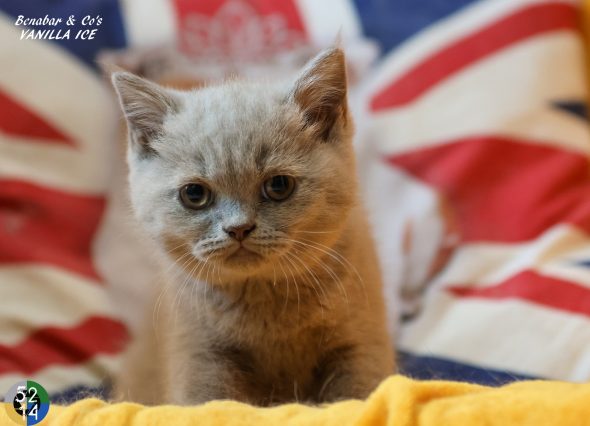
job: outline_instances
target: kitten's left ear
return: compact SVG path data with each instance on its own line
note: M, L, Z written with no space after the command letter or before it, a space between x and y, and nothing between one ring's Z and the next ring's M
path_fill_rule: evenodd
M340 122L345 126L348 117L347 104L347 88L345 56L341 48L332 48L322 52L317 56L306 66L301 75L297 80L290 94L290 98L298 104L304 115L306 122L306 126L313 127L321 139L327 140L334 125Z
M180 101L175 93L147 80L128 72L114 72L111 78L115 88L129 128L132 147L142 153L155 153L150 143L162 130L163 124L166 116L179 110Z

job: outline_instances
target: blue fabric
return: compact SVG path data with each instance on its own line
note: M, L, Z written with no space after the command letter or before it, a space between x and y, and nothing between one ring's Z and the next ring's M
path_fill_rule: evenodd
M448 360L434 357L418 356L406 351L398 351L397 358L399 373L416 379L427 380L452 380L473 383L490 386L500 386L514 381L538 379L540 378L522 374L483 368ZM109 399L111 387L108 383L103 386L97 387L91 387L79 386L68 389L60 393L55 393L50 395L52 403L61 404L68 404L87 397L96 397L104 400Z
M353 0L356 6L365 35L379 43L384 54L424 28L454 13L471 3L475 3L478 0L357 0Z
M482 368L434 357L418 356L405 351L398 351L397 358L400 374L423 380L451 380L467 382L491 386L498 386L515 381L536 379L540 378L523 374ZM98 387L91 387L79 386L70 388L62 392L49 395L53 404L68 404L87 397L94 397L106 400L110 397L110 384Z
M447 380L460 381L491 386L498 386L515 381L522 380L540 379L539 378L523 374L482 368L445 359L425 356L418 356L408 352L403 351L399 351L397 359L400 373L416 379L429 380Z
M109 399L110 393L110 387L106 384L105 386L95 387L78 386L70 388L62 392L49 394L49 396L52 404L56 404L63 405L72 403L81 399L92 397L104 400Z
M0 0L0 10L16 19L18 15L22 15L26 18L43 18L46 14L50 18L61 18L63 22L56 26L35 26L30 28L35 30L54 29L62 29L62 34L70 28L70 39L46 41L57 44L91 67L96 68L95 57L100 49L111 49L124 48L127 43L123 19L118 0L67 0L63 1L43 0ZM92 40L73 39L79 29L91 29L97 28L96 37ZM99 26L83 26L80 21L87 15L94 17L100 15L103 23ZM76 19L76 24L70 27L65 24L70 15L74 15ZM25 28L19 25L19 29Z

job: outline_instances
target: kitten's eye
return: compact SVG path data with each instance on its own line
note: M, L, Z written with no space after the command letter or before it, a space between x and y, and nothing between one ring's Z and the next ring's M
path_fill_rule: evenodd
M210 190L205 186L201 184L191 183L183 186L179 191L180 199L183 205L188 208L196 210L205 208L211 203L212 199L212 194Z
M275 201L284 201L292 194L295 187L295 179L289 176L283 175L279 175L271 178L265 181L262 187L263 196L267 199Z

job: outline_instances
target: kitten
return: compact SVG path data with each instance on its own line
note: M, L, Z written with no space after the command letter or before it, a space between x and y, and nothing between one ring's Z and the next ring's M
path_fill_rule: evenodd
M116 386L118 397L148 404L194 404L216 399L233 399L263 406L293 401L316 403L352 398L365 398L394 368L392 344L386 330L380 273L365 216L358 200L352 137L353 127L347 105L345 58L341 50L335 47L320 54L307 65L293 84L275 85L235 81L187 92L168 89L123 71L111 76L128 124L131 204L139 221L147 233L156 240L169 262L167 283L148 315L144 331L135 338Z

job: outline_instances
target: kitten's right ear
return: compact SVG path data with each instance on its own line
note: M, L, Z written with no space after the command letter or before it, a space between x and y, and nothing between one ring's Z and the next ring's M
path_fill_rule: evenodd
M161 133L165 117L169 114L178 112L180 101L176 94L158 85L128 72L114 72L111 78L114 87L116 91L128 125L132 148L138 150L142 153L155 153L150 144L154 137Z
M324 140L328 139L334 126L338 123L345 125L348 117L347 96L347 83L345 57L344 52L338 46L323 51L309 62L296 82L290 94L291 99L298 105L303 114L306 126L313 128L318 136Z

